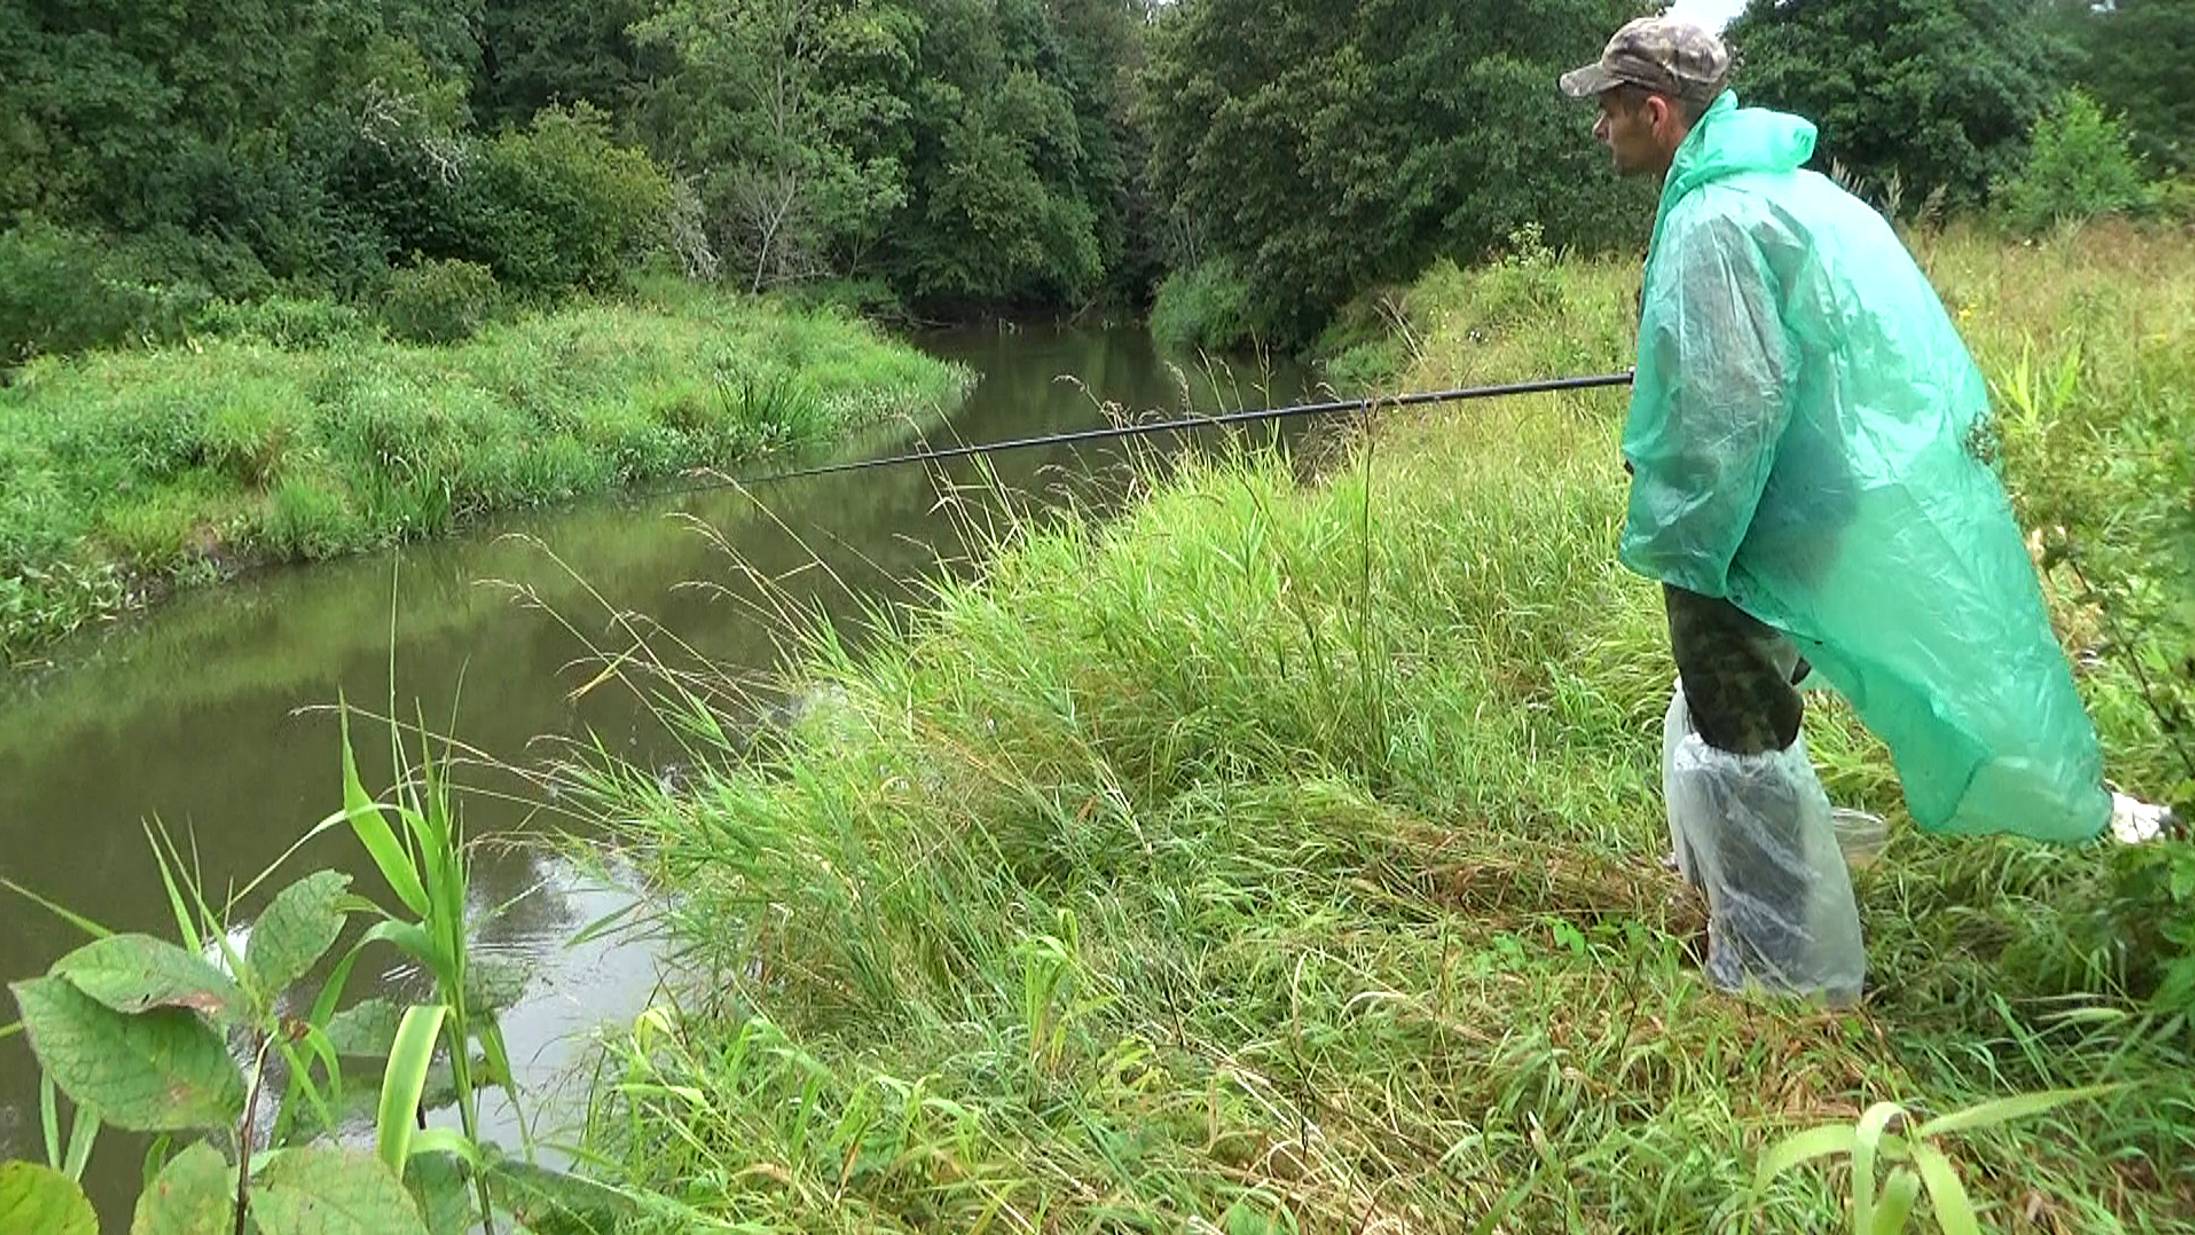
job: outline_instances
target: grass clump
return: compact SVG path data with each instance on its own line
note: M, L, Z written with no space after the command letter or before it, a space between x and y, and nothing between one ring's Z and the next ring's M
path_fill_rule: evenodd
M1229 260L1214 258L1169 274L1158 287L1150 314L1150 328L1156 340L1170 349L1221 352L1242 348L1255 342L1257 321L1250 304L1248 285Z
M630 301L603 301L485 326L474 319L466 272L414 307L420 338L475 334L451 347L416 346L382 339L349 317L268 303L223 318L224 333L189 347L35 361L0 393L0 650L10 660L138 595L219 574L244 563L326 557L444 531L487 511L552 502L808 442L856 424L942 406L959 397L966 376L839 313L803 312L691 285L660 281Z
M626 1172L747 1230L1668 1231L1826 1228L1841 1221L1841 1176L1792 1172L1753 1196L1755 1155L1796 1129L1853 1121L1880 1100L1933 1116L2017 1092L2123 1083L2090 1101L1943 1139L1985 1223L2013 1231L2188 1231L2195 1208L2188 1019L2153 978L2171 942L2116 929L2131 886L2109 853L1923 837L1904 823L1886 754L1834 703L1809 715L1809 740L1834 798L1893 818L1887 857L1858 878L1874 973L1864 1008L1834 1014L1720 998L1696 973L1704 911L1661 866L1658 729L1672 676L1656 592L1613 562L1625 483L1614 445L1624 400L1598 391L1387 417L1316 487L1256 458L1188 466L1112 526L1077 520L1011 535L980 583L943 583L907 629L860 652L817 634L798 670L799 720L762 742L706 745L680 788L609 760L570 768L574 787L656 863L662 917L695 978L614 1046L590 1120L593 1145ZM2126 525L2106 502L2149 485L2189 439L2184 374L2195 244L2129 232L2028 250L1962 232L1922 245L1991 374L2009 383L2022 356L2062 357L2076 336L2093 379L2038 423L2007 417L2003 453L2023 515L2051 509L2104 545ZM1410 388L1609 368L1629 356L1636 270L1625 265L1532 260L1482 274L1439 268L1406 294ZM2176 757L2126 658L2080 658L2115 773L2142 785L2169 784ZM2053 594L2071 646L2085 653L2095 606L2065 586ZM2154 415L2181 432L2145 456L2114 453Z

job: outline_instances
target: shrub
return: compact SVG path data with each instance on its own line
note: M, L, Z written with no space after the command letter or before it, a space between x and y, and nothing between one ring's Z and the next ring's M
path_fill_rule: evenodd
M2159 213L2168 221L2188 225L2195 225L2195 173L2163 183L2156 188L2156 202Z
M165 491L111 508L100 515L100 532L122 559L140 568L156 569L174 566L191 551L200 537L196 495L187 489Z
M2080 220L2108 214L2138 212L2152 203L2154 196L2121 121L2107 114L2087 95L2075 89L2062 94L2036 126L2028 162L2020 173L1998 187L1998 202L2010 227L2032 235L2064 220Z
M1249 309L1247 284L1227 259L1212 259L1169 274L1159 287L1152 309L1150 326L1154 335L1164 346L1222 351L1252 342L1254 327Z
M35 356L61 354L172 335L203 295L196 287L175 285L151 276L129 254L117 251L105 238L32 219L0 234L0 367L22 364Z
M207 462L242 485L262 489L280 477L293 442L303 434L303 408L285 400L286 390L278 386L271 389L241 388L212 411L203 433Z
M469 337L494 316L500 302L500 289L495 274L484 265L456 259L427 259L412 267L395 271L382 298L381 316L390 333L402 341L446 345Z
M280 556L308 560L328 557L355 547L365 537L341 490L328 480L309 476L295 476L284 479L270 494L262 530L268 547Z
M327 298L278 296L246 301L215 299L205 304L192 319L191 329L198 334L254 339L285 349L307 349L325 346L341 338L365 334L370 319L356 307Z
M539 113L527 130L505 133L488 146L463 183L461 212L472 257L488 262L507 285L528 292L607 287L644 250L665 241L674 195L671 181L643 151L617 145L608 138L605 116L583 104L570 111L551 109Z

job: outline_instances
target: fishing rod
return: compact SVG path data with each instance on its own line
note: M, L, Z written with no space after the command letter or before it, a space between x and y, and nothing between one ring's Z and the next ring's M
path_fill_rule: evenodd
M769 484L799 479L1020 450L1255 422L1284 420L1357 411L1441 404L1530 394L1591 389L1631 384L1633 372L1620 372L1292 405L1034 436L935 450L928 449L877 458L836 462L744 479L729 479L666 492L681 493Z

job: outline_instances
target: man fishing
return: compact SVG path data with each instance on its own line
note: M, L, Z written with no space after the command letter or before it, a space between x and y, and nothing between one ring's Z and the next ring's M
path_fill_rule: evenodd
M1802 688L1826 679L1890 747L1916 824L1934 833L2012 833L2058 843L2154 837L2169 824L2169 813L2104 788L2099 744L2050 626L2034 568L1999 482L1969 446L1988 414L1987 386L1924 274L1876 211L1804 166L1814 152L1816 126L1796 116L1742 107L1726 85L1732 59L1718 36L1686 19L1652 16L1624 25L1596 62L1561 77L1562 91L1600 106L1594 130L1620 174L1661 177L1663 188L1645 268L1635 385L1622 450L1633 481L1619 556L1628 567L1662 583L1680 689L1672 705L1666 781L1680 866L1707 890L1714 919L1708 969L1716 982L1855 998L1865 969L1849 881L1829 831L1829 806L1800 743Z

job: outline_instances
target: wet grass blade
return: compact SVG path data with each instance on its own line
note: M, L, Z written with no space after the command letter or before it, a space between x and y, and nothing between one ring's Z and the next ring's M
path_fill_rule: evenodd
M32 902L95 939L110 937L114 932L95 922L53 902L13 880L0 875L0 886Z
M416 1112L448 1008L441 1005L416 1006L406 1011L386 1067L377 1116L376 1155L400 1178L416 1132Z
M642 908L641 901L636 900L601 916L583 927L566 941L564 946L568 949L578 948L599 938L613 933Z
M192 952L203 954L205 943L189 911L176 881L168 850L163 844L166 834L164 829L157 831L152 823L145 824L146 838L153 848L157 868L170 909L177 927L179 940Z
M1900 1167L1893 1173L1885 1186L1881 1202L1870 1225L1864 1230L1856 1230L1855 1235L1902 1235L1920 1191L1921 1180L1911 1167Z
M399 842L380 808L365 790L359 778L351 742L346 711L341 721L343 789L346 815L355 833L400 901L414 913L423 914L427 912L427 898L412 857Z
M474 1141L455 1129L443 1128L431 1128L417 1131L411 1141L410 1152L413 1156L429 1153L446 1153L458 1158L476 1170L484 1164L480 1149Z
M1853 1228L1857 1233L1872 1230L1876 1200L1875 1161L1885 1131L1891 1122L1903 1116L1903 1107L1891 1102L1881 1102L1870 1107L1858 1121L1852 1158Z
M1944 1235L1980 1235L1980 1227L1970 1199L1948 1157L1927 1143L1916 1141L1912 1146L1914 1161L1928 1193L1936 1220Z
M2063 1089L2020 1095L1980 1104L1930 1120L1913 1131L1915 1139L1937 1136L1991 1126L2030 1117L2070 1103L2094 1099L2124 1090L2127 1085L2115 1084L2075 1089Z
M1833 1125L1803 1131L1780 1141L1763 1156L1756 1179L1756 1187L1763 1187L1788 1170L1813 1159L1840 1154L1851 1154L1857 1146L1858 1136L1853 1126Z
M58 1170L62 1163L63 1157L59 1126L57 1086L50 1074L42 1072L40 1076L40 1116L48 1165Z
M72 1181L80 1182L102 1125L102 1121L96 1109L79 1105L76 1110L64 1162L59 1169Z

